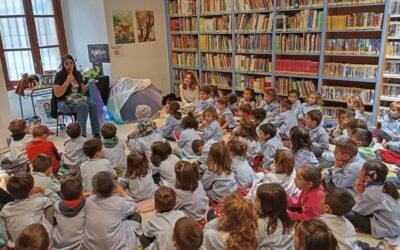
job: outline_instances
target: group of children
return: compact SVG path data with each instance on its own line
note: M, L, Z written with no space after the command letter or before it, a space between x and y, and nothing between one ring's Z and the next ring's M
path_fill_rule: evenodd
M165 108L169 116L159 129L151 119L151 109L144 104L136 107L137 127L124 141L117 138L117 128L111 123L104 123L101 129L102 140L82 138L79 123L70 123L66 130L69 137L65 140L62 155L48 138L48 129L43 124L30 129L25 120L14 120L9 124L12 137L10 158L21 160L27 158L31 164L32 173L17 173L7 180L7 190L14 200L4 205L0 213L4 238L9 248L22 249L29 241L31 246L50 244L57 249L189 249L369 249L367 244L356 240L356 229L383 240L393 247L400 246L400 200L396 186L387 180L388 168L372 150L373 136L368 129L361 98L349 97L347 109L339 109L338 126L328 131L323 127L324 119L320 104L320 93L312 92L301 104L298 91L290 90L288 99L279 100L274 89L265 89L263 101L257 107L254 91L247 88L237 107L234 95L216 97L209 85L200 89L200 98L194 110L186 115L181 115L179 102L170 101ZM380 130L374 131L374 137L382 141L383 146L395 152L400 138L400 102L393 102L387 119ZM154 199L155 215L151 217L146 225L142 225L138 207ZM59 181L57 177L60 166L68 172ZM169 141L176 141L179 150L174 149ZM336 145L332 153L329 145ZM125 146L131 152L125 155Z

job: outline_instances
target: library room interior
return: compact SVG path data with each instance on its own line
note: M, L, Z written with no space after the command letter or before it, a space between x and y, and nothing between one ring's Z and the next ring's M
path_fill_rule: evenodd
M0 249L31 250L115 250L119 249L192 250L256 249L339 250L400 249L400 0L62 0L0 0Z

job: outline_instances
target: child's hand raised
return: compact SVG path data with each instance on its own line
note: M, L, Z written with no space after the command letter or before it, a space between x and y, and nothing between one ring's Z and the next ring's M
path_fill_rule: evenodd
M356 183L355 184L355 189L357 194L360 195L363 193L364 193L365 189L365 182L361 180L357 179Z

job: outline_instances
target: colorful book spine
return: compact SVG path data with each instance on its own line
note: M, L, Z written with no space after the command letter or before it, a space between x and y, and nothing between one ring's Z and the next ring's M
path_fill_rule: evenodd
M240 71L259 72L271 72L272 70L272 63L270 59L268 58L261 58L251 55L252 56L246 55L235 55L235 69Z
M172 54L171 52L172 63L174 66L191 67L197 67L198 65L198 54L196 53L191 53L185 52L181 53L173 52Z
M281 32L292 31L321 31L322 27L322 21L323 11L306 9L298 12L294 15L285 14L277 15L276 20L276 30Z
M230 32L232 31L231 26L232 28L232 17L229 15L222 15L224 16L212 17L204 17L200 18L200 32Z
M396 60L387 60L386 62L386 66L385 73L388 74L400 74L400 61Z
M388 41L387 46L386 55L389 56L400 56L400 42L398 41Z
M221 51L228 52L232 51L232 40L231 36L215 35L201 35L200 38L200 46L201 50L212 51Z
M204 83L207 85L216 85L222 87L231 88L232 86L232 74L227 73L213 72L202 72L202 83Z
M304 60L284 59L276 59L275 71L278 73L291 74L298 74L317 75L318 73L318 68L319 62L316 62L308 60Z
M241 14L237 17L236 24L236 31L239 32L270 32L272 31L273 23L273 13L269 13L271 14Z
M344 101L342 100L347 100L349 97L354 95L356 96L360 96L363 101L364 104L372 104L373 102L375 89L352 88L339 86L323 86L322 89L322 95L324 99L339 100Z
M255 90L255 91L259 93L263 92L264 89L273 87L272 86L271 79L271 77L267 77L257 76L247 75L237 74L236 78L236 82L235 89L242 90L246 88L251 88Z
M300 8L315 7L321 7L322 9L323 4L323 0L277 0L277 9L281 10L292 9Z
M390 6L390 15L396 15L400 14L400 1L398 0L392 0Z
M202 53L202 67L210 69L233 70L232 69L232 55L218 54Z
M201 0L200 5L200 10L202 14L213 13L230 13L232 10L231 0Z
M322 109L325 121L326 120L328 120L337 121L338 117L338 107L327 106L323 106ZM371 119L372 113L370 112L364 112L365 115L367 119L367 121L370 121Z
M359 54L378 55L380 48L380 39L327 39L325 47L325 53L340 54Z
M273 10L273 1L271 0L235 0L235 10L239 11L240 12L261 11L264 10Z
M389 97L400 98L400 85L398 84L385 83L383 87L383 92L382 90L384 96Z
M275 37L275 43L276 53L296 53L315 54L319 54L321 45L321 34L304 34L300 35L296 34L281 34Z
M390 22L388 29L388 36L393 37L400 37L400 22L396 22L392 21L393 22Z
M198 40L197 36L189 35L174 35L171 37L171 41L172 49L178 49L193 50L197 50L198 48Z
M236 51L239 52L252 52L256 53L261 52L272 52L272 35L270 34L261 34L259 35L238 35L236 38Z
M378 120L383 121L381 120L387 119L387 118L389 115L389 110L391 110L387 107L380 106L379 108L378 115Z
M195 15L196 13L196 0L173 0L169 2L169 12L171 16L178 15Z
M313 80L300 79L284 77L281 77L277 79L277 84L276 84L279 96L280 95L288 95L289 90L298 90L300 94L300 96L305 97L303 96L308 96L308 94L316 91L316 82L312 81Z
M366 4L364 5L380 3L384 3L384 0L328 0L328 5L332 6L333 5L361 5Z
M336 15L327 17L327 30L359 30L378 29L382 29L383 13L371 12L364 12L362 13L356 13L349 15Z
M171 18L170 21L170 31L173 32L196 32L197 28L197 18L195 17L185 17L183 18Z
M324 72L325 76L330 76L347 78L370 79L371 79L375 80L377 75L378 66L376 65L358 64L351 64L331 62L327 62L326 64L325 62L325 70Z

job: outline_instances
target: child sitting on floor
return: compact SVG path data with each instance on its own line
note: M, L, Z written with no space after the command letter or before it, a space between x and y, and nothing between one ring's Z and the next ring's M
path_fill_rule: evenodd
M266 112L266 119L270 122L274 121L276 116L279 114L279 106L278 97L275 90L273 89L267 89L265 90L264 91L264 96L263 101L260 106L260 108L263 108Z
M223 134L222 130L218 121L218 115L216 111L213 107L211 107L204 110L203 115L203 120L202 124L203 130L203 139L207 141L208 140L213 139L218 142L223 140Z
M60 249L69 248L74 249L79 248L82 242L82 236L85 230L86 201L83 196L83 190L82 183L79 178L70 176L61 183L61 191L63 200L57 202L54 207L54 216L57 223L54 228L52 235L53 248Z
M350 96L347 100L347 108L350 109L354 109L355 113L355 119L359 119L367 121L367 118L364 112L364 105L361 97L359 96Z
M261 148L256 131L256 127L254 122L252 120L248 119L242 119L239 123L235 132L235 133L231 134L230 139L231 140L238 140L246 144L247 146L247 156L251 162L256 156L258 156L261 150Z
M26 151L30 162L33 162L34 157L39 154L43 153L49 155L52 159L52 171L55 175L57 173L60 166L61 157L55 145L51 141L47 140L48 135L49 131L48 127L44 125L37 125L32 129L32 133L33 139L32 143L27 146Z
M330 143L334 144L335 145L337 141L346 137L347 135L347 127L350 122L350 121L354 120L354 116L355 114L353 110L349 109L347 109L339 108L337 112L338 125L333 129L331 129L329 133L330 139Z
M275 117L274 124L277 128L277 132L281 139L284 140L288 140L289 138L289 133L291 129L295 126L298 126L297 117L293 112L291 109L291 103L286 99L284 99L280 101L279 106L279 111L280 113L276 116Z
M0 212L0 218L4 227L3 230L3 237L10 249L15 248L14 243L21 231L29 225L35 223L39 223L43 225L48 233L50 234L53 228L52 224L50 221L50 217L45 216L45 212L54 204L55 200L49 198L53 193L42 187L34 186L34 180L31 174L20 172L8 178L6 185L7 190L15 200L15 201L7 203ZM46 197L29 198L36 193L41 193Z
M246 103L239 106L237 114L238 117L244 119L251 119L251 115L252 109L250 104Z
M319 169L313 166L301 165L297 170L295 182L297 188L301 191L299 197L294 197L288 196L288 208L301 208L301 212L293 211L288 211L290 218L294 221L303 221L311 219L320 216L320 202L323 197L324 193L323 189L321 185L321 174Z
M289 135L290 135L291 151L294 154L295 158L295 168L296 170L299 166L307 164L308 165L318 166L320 164L319 163L314 154L312 151L312 145L309 134L304 128L301 128L297 126L292 128Z
M176 177L174 167L176 163L180 160L175 154L172 154L172 148L168 142L163 142L159 141L152 144L151 149L151 154L150 161L152 165L152 170L153 178L155 183L161 186L170 186L174 185L176 181Z
M236 126L236 122L234 118L233 114L229 108L228 107L228 97L224 96L223 96L219 98L218 97L217 105L218 113L219 113L221 129L227 129L228 131L232 131ZM221 115L223 118L224 123L221 123Z
M203 241L203 233L202 229L198 223L192 219L186 217L182 217L176 221L173 232L172 241L173 239L173 246L178 250L197 250L201 248Z
M92 185L91 181L94 175L99 172L104 171L110 173L114 178L115 174L111 164L109 160L103 158L104 153L102 148L102 143L100 139L89 139L84 143L83 150L88 159L80 165L80 174L82 179L83 187L84 192L92 192Z
M60 193L60 184L58 180L53 176L51 165L52 167L52 161L51 157L45 154L37 154L32 163L32 175L34 179L34 182L36 186L43 186L53 192L59 195Z
M166 111L169 115L166 120L165 125L161 127L162 137L168 139L166 140L175 141L174 134L173 136L173 131L180 131L180 129L182 118L182 114L179 112L180 106L178 102L173 101L166 105Z
M78 122L72 122L66 127L66 132L69 137L64 141L64 151L62 155L62 162L64 166L68 169L76 168L80 166L86 159L86 157L83 151L83 144L87 139L81 135L81 128Z
M291 109L296 116L297 118L299 114L301 109L301 103L299 99L300 98L300 94L298 90L293 89L288 91L288 99L290 102L292 106L291 105Z
M266 112L265 110L261 108L256 108L258 109L253 109L251 112L251 118L257 126L256 129L257 135L259 132L261 124L262 125L267 123L269 122L265 119L266 117Z
M197 103L196 107L193 114L196 118L201 116L204 111L208 108L213 108L214 106L214 101L212 97L211 96L211 90L209 86L202 86L200 89L200 99Z
M314 250L318 249L331 250L338 250L338 243L334 236L327 226L323 222L318 219L312 219L310 220L304 221L299 224L296 229L295 239L295 243L296 249L307 250Z
M197 155L193 152L192 147L192 141L200 139L200 136L197 130L199 125L197 120L196 119L192 114L193 113L189 113L187 116L182 119L181 128L182 128L182 132L181 132L177 141L178 146L182 149L181 153L184 158L193 159L197 157Z
M236 95L232 93L230 93L227 95L228 99L229 102L228 107L234 115L236 113L238 108L238 105L237 100L238 102Z
M173 210L176 203L176 196L175 191L168 187L161 187L156 190L154 197L155 201L156 214L149 219L148 224L144 227L143 234L141 238L141 242L143 247L150 249L173 249L172 234L173 228L177 220L185 216L184 212L177 210Z
M256 105L255 93L254 89L248 88L246 88L243 93L243 97L241 98L239 102L238 107L240 107L245 104L250 104L250 108L253 109L257 106Z
M312 110L307 113L307 115L305 121L306 129L308 129L310 137L310 139L312 143L312 151L316 157L320 157L324 151L328 148L329 142L329 135L321 123L323 119L323 115L321 111L317 110Z
M304 118L305 119L308 112L312 110L318 110L322 112L321 106L322 104L322 98L320 93L316 92L313 92L309 93L306 99L306 102L302 103L302 105L298 116L299 122L299 126L304 126L305 124ZM323 122L320 123L323 124Z
M114 169L125 169L127 165L126 160L125 147L123 143L119 139L117 136L117 129L115 125L111 123L107 122L102 125L101 129L102 143L104 147L104 158L109 160L111 164Z
M263 169L270 168L271 165L275 154L276 150L281 149L286 149L282 143L282 142L278 136L276 135L277 131L273 124L269 123L260 126L260 129L258 134L261 145L261 151L260 155L264 158L262 158L262 163L261 165Z
M32 141L32 136L30 133L30 129L29 125L26 121L25 119L18 119L11 121L8 128L11 133L11 142L9 146L10 148L10 160L13 161L19 160L20 161L28 160L28 156L26 154L26 148Z
M358 151L360 155L360 157L366 161L369 160L374 160L376 157L373 146L372 148L371 146L372 142L372 133L369 131L365 129L359 128L356 128L352 129L351 137L350 139L357 143L358 149Z

